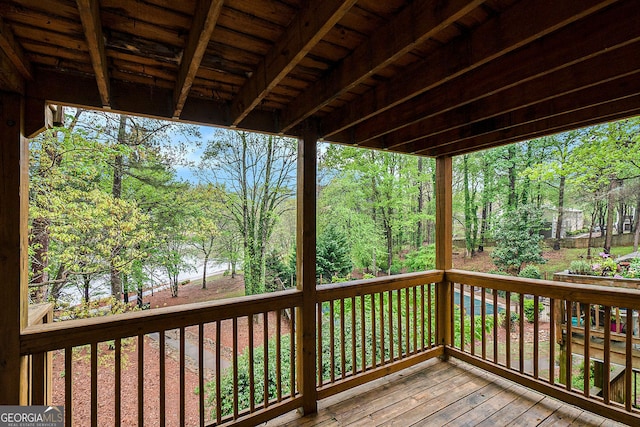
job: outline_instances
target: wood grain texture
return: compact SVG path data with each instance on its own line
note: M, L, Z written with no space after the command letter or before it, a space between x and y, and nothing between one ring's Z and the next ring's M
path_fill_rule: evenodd
M111 105L110 83L107 60L105 49L104 37L102 27L102 22L100 18L99 0L77 0L78 9L84 30L86 41L88 46L96 82L101 99L103 107L109 109Z

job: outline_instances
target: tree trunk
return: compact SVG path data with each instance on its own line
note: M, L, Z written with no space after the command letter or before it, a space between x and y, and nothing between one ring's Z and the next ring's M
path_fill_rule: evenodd
M507 207L514 210L517 206L516 185L516 167L515 162L516 152L515 145L511 144L508 148L508 162L509 160L508 175L509 186L508 193L508 200Z
M418 180L418 203L417 210L418 220L416 226L416 249L419 249L424 241L423 236L423 222L422 215L424 203L424 185L422 181L423 161L422 157L419 157L417 162Z
M206 289L206 282L207 274L206 276L207 270L208 256L206 255L205 254L204 261L202 284L202 289Z
M564 217L564 198L566 178L563 174L560 178L558 198L558 215L556 224L556 228L555 239L553 247L554 250L560 250L560 242L562 235L562 228Z
M633 251L637 253L640 239L640 193L639 191L638 196L634 218L634 223L633 227L634 231L634 236Z
M615 208L614 191L617 185L617 180L611 179L608 193L607 198L607 207L606 230L604 249L603 247L605 253L609 254L611 249L613 233L613 216L615 212Z
M124 159L122 155L117 155L114 160L113 174L112 193L113 197L117 199L121 198L122 194L122 179L124 171ZM111 293L116 299L120 300L122 291L122 281L120 272L117 266L113 264L113 259L119 255L119 248L114 248L112 252L113 256L110 260L110 273ZM118 134L118 144L124 145L126 142L126 125L127 115L120 115Z
M472 238L472 229L471 225L473 212L471 207L472 203L470 195L469 184L468 155L463 155L463 175L464 197L464 230L465 240L466 256L471 257L474 255L475 243Z
M87 275L82 275L83 279L83 288L84 294L83 298L85 304L88 304L90 295L89 293L90 289L90 277Z
M596 201L594 207L591 217L591 222L589 230L588 242L587 247L587 259L591 259L591 254L592 240L593 230L595 225L594 223L596 219L598 210L598 206L599 202Z
M624 233L624 223L626 215L626 205L624 200L620 200L618 204L619 217L618 218L618 227L617 234L620 235Z

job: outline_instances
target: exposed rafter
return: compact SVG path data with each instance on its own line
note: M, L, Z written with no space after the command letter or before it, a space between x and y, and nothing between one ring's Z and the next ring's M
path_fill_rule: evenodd
M315 84L303 92L282 114L283 128L284 132L319 110L337 97L350 90L364 80L400 58L407 53L481 4L485 0L458 0L447 2L444 6L440 3L429 0L420 0L409 4L398 16L376 31L352 53Z
M30 62L25 57L22 47L15 41L13 33L9 27L5 25L4 21L0 16L0 47L22 76L26 79L32 79L32 71Z
M589 59L579 66L564 68L526 83L481 99L457 109L450 110L421 122L428 130L423 133L424 137L407 145L407 151L415 151L415 147L434 145L430 141L436 140L445 141L450 140L449 131L467 127L474 124L478 127L493 129L497 126L494 117L553 99L580 92L587 92L587 96L591 94L591 88L610 81L623 82L628 76L637 76L640 69L640 56L634 54L640 50L640 42ZM514 123L514 119L510 117L508 125ZM526 121L526 116L515 121Z
M419 154L427 156L436 156L442 153L457 155L492 147L540 137L579 128L640 115L640 93L620 99L616 99L594 106L590 106L577 110L571 111L555 116L484 134L473 137L473 141L471 145L468 140L460 140L435 149L425 150Z
M223 0L198 0L192 26L190 30L188 41L183 53L175 89L175 110L173 114L173 118L179 118L183 109L188 95L210 39L217 22L223 4Z
M541 0L534 2L522 1L479 26L469 35L456 40L435 51L425 59L410 66L388 82L377 86L344 106L335 110L322 121L321 133L329 140L333 140L331 136L347 128L388 110L416 96L478 67L582 18L615 2L615 0L592 0L559 2L552 0ZM387 115L379 119L379 124L386 123Z
M259 63L255 71L245 83L231 104L232 122L234 126L239 124L251 110L255 108L264 98L307 54L348 11L355 4L357 0L309 0L303 7L278 41L264 58Z
M111 104L110 93L110 86L104 38L103 34L98 0L77 0L78 9L84 30L85 36L89 50L96 81L101 99L103 108L109 109Z

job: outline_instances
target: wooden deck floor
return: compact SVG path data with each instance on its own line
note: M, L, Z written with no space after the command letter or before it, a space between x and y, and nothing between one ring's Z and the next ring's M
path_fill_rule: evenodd
M266 426L402 426L605 426L623 426L621 424L561 402L454 359L449 362L433 359L424 363L365 385L352 389L319 402L318 413L312 416L303 417L294 411L269 422Z

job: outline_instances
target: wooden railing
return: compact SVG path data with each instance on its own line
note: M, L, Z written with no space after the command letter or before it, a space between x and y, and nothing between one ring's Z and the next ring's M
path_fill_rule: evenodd
M405 274L397 276L317 286L315 307L316 355L315 385L318 400L439 355L453 356L548 395L629 424L640 423L635 376L640 366L640 291L499 276L454 270ZM54 359L45 369L59 386L61 399L50 404L65 404L67 425L81 424L102 425L222 425L256 425L302 405L303 395L297 388L302 344L296 340L296 312L303 306L303 291L291 290L272 294L157 309L109 317L31 325L22 334L21 353L35 361ZM40 375L40 361L33 365L32 382L41 388ZM45 402L36 391L33 403Z
M632 377L634 369L640 368L640 342L638 316L640 309L640 291L589 285L567 284L549 281L525 279L453 270L445 272L445 280L452 283L451 301L452 345L445 350L448 354L551 396L599 414L633 425L640 423L640 412L637 408L635 384Z
M113 316L44 324L28 327L22 334L21 353L36 359L55 351L62 368L56 375L63 378L63 399L52 404L65 404L66 425L176 425L202 425L233 423L239 425L253 425L267 420L300 406L295 377L295 310L302 305L301 291L291 290L271 294L156 309ZM195 408L196 419L186 419L188 407ZM86 385L86 376L90 383L88 388L79 388ZM240 348L241 342L247 346L244 351ZM150 395L149 389L155 389L155 395Z
M47 405L51 404L52 392L52 357L51 353L46 352L27 356L28 367L27 372L28 377L27 382L29 389L27 391L28 401L30 405ZM47 303L30 305L28 315L28 326L33 326L53 323L53 304Z
M316 335L317 339L317 380L318 398L326 397L402 369L443 353L443 346L436 347L436 305L435 288L444 275L440 270L421 273L414 273L382 278L318 286L317 293Z

